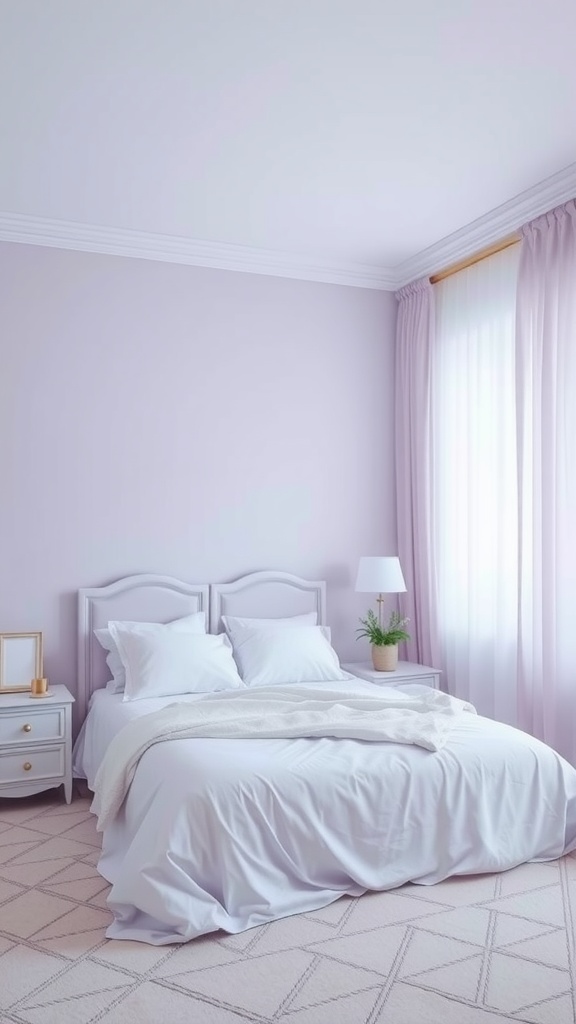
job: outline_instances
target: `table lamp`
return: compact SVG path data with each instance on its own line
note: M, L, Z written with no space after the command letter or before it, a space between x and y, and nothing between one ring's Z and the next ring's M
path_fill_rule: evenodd
M406 592L406 587L400 564L399 558L395 556L362 556L360 560L355 588L356 592L371 593L377 593L378 611L378 620L380 628L382 628L382 608L384 601L383 594Z

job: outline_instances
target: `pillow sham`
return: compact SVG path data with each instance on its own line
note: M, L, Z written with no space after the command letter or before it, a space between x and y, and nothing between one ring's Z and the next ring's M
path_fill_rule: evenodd
M221 620L228 635L232 635L236 627L256 629L281 628L288 628L306 625L314 627L317 623L317 612L310 612L289 617L275 618L253 618L221 615Z
M345 680L351 677L341 670L338 657L328 639L326 627L314 626L296 626L288 629L282 627L278 628L253 629L248 627L235 627L233 642L235 658L244 684L250 686L280 685L307 682Z
M123 701L190 693L202 693L243 687L232 653L232 645L224 633L218 635L170 631L166 626L154 632L148 630L126 629L120 625L110 624L110 630L124 667L126 680Z
M110 629L111 626L119 626L128 629L137 629L155 632L160 628L165 628L171 631L198 634L205 634L205 612L200 611L164 624L149 622L140 622L113 620L108 622L107 627L94 629L94 633L98 641L105 650L109 652L106 658L106 662L113 678L107 682L106 689L114 693L122 692L126 686L125 670Z

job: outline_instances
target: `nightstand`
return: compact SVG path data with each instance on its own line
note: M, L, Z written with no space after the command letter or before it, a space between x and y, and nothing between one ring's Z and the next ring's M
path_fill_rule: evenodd
M440 670L414 663L399 660L397 670L390 672L378 672L374 670L371 662L362 662L342 664L342 669L360 678L379 685L398 687L407 692L415 693L420 691L416 689L416 685L439 689Z
M34 699L29 692L0 694L0 797L25 797L63 784L66 802L70 803L72 798L71 731L71 708L74 698L65 686L57 684L50 687L51 697Z

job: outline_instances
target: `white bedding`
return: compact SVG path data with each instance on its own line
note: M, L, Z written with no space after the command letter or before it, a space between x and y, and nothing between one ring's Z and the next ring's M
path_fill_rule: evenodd
M221 928L233 933L290 914L318 909L347 893L357 895L368 889L389 889L409 881L431 884L451 875L499 871L529 860L553 859L576 847L576 771L544 744L510 727L468 713L458 718L444 747L435 753L413 745L337 738L245 739L179 739L152 745L142 756L123 806L104 834L99 870L113 884L109 904L115 917L107 936L161 944L184 941ZM173 698L122 705L114 695L95 695L83 736L76 747L76 768L92 779L105 750L126 720L173 702ZM375 693L372 684L357 680L354 688L360 694ZM349 681L329 686L350 689Z
M161 709L174 703L175 699L185 703L191 703L201 698L203 694L192 694L145 699L137 701L124 702L122 692L116 693L103 689L95 690L91 699L89 713L79 732L73 751L73 777L87 780L89 788L93 790L97 771L112 740L127 723Z
M457 719L463 712L476 713L472 706L432 688L420 697L395 692L394 688L371 688L370 693L359 693L357 689L313 683L304 685L258 687L235 692L208 693L195 705L176 703L131 723L112 741L95 779L95 796L92 809L98 816L98 830L104 830L116 816L127 793L140 759L153 744L178 739L203 738L239 739L310 738L325 737L414 744L435 752L444 746Z

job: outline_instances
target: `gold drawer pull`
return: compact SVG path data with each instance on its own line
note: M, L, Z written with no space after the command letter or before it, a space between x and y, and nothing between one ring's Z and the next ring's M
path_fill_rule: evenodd
M32 725L28 723L25 723L22 728L24 732L30 732L32 729Z
M25 762L23 766L24 770L27 771L31 770L32 766L30 762Z

